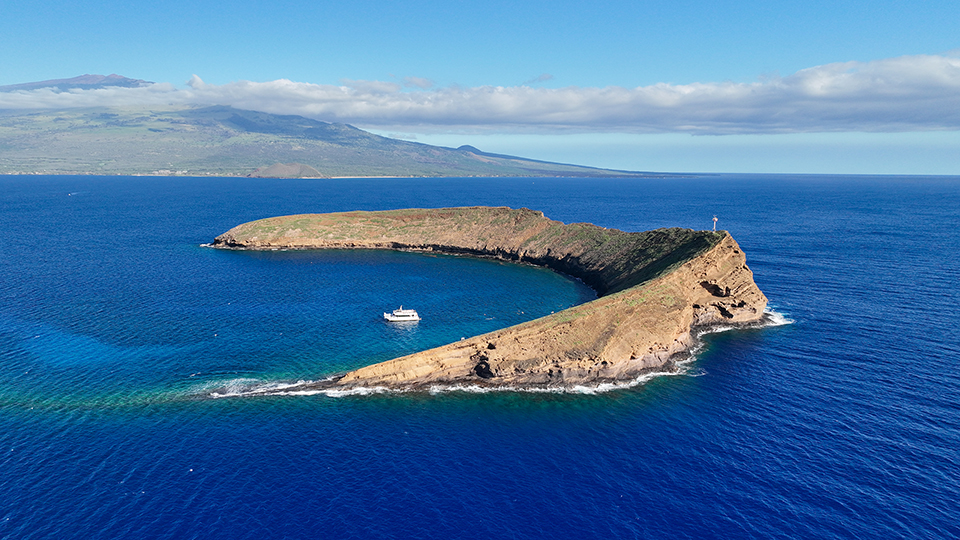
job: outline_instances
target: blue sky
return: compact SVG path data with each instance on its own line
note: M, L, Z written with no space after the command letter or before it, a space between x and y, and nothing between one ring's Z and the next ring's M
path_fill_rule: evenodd
M0 108L15 108L95 105L224 104L346 122L382 134L442 145L472 144L482 149L543 159L636 170L743 172L830 172L900 174L960 174L960 3L871 1L800 2L574 1L479 2L277 1L91 1L86 3L7 0L0 4L0 85L69 77L87 73L116 74L162 83L149 91L63 96L29 93L0 99Z

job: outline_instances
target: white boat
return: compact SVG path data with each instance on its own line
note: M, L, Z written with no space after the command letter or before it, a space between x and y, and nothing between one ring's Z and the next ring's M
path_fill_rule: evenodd
M399 309L395 309L392 313L384 313L383 315L384 319L390 322L413 322L421 320L416 310L410 309L403 309L402 304Z

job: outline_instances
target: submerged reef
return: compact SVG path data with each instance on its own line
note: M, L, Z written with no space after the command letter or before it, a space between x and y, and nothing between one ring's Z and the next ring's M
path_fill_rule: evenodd
M728 233L674 228L630 233L583 223L566 224L546 218L542 212L500 206L297 215L264 219L240 225L217 237L212 247L255 250L349 248L414 250L489 257L544 266L580 279L599 293L597 299L538 319L304 385L316 389L349 389L379 387L401 390L420 390L440 386L476 385L484 387L531 388L568 388L629 381L650 372L669 369L677 357L694 347L696 332L709 327L751 324L762 320L767 299L755 284L740 247Z

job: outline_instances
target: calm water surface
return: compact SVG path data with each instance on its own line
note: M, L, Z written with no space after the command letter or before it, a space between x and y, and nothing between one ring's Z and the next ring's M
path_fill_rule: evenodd
M526 538L530 537L649 538L943 538L960 536L960 341L955 330L960 300L960 177L719 176L669 180L530 179L305 180L0 176L0 538ZM456 257L375 251L232 253L199 246L240 222L281 214L463 205L530 207L564 223L585 221L631 231L666 226L708 228L715 214L743 247L758 284L791 325L713 335L684 375L657 378L631 389L595 394L466 393L210 399L209 394L314 378L520 322L593 298L581 284L541 269ZM379 314L402 303L418 309L425 321L405 328L381 323Z

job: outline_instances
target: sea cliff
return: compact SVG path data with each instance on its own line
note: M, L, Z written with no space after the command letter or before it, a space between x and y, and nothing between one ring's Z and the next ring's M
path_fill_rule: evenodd
M310 385L323 388L380 387L417 390L435 386L470 385L523 388L587 386L631 380L649 371L668 368L676 356L692 348L698 328L752 323L761 320L767 300L754 282L742 251L729 233L674 228L632 233L582 223L564 224L528 209L472 207L303 215L270 218L243 224L215 238L214 247L240 249L312 249L335 248L404 249L491 257L545 266L578 278L598 292L598 299L536 320L359 369Z

